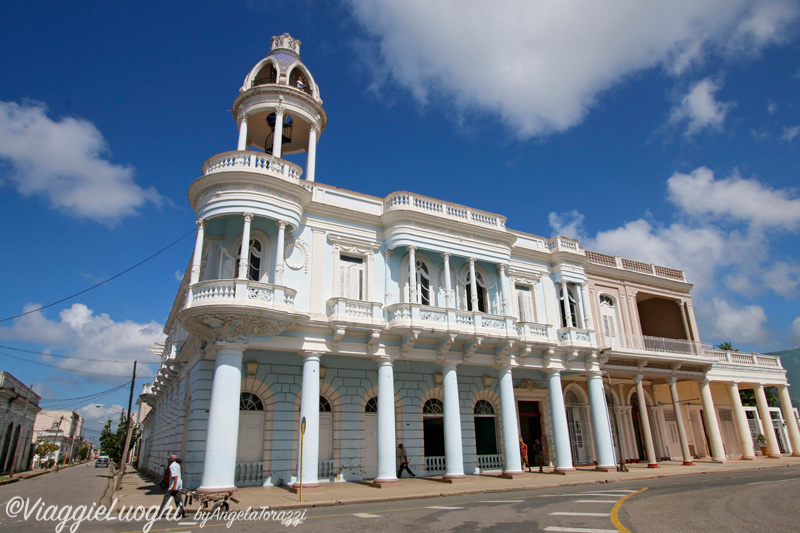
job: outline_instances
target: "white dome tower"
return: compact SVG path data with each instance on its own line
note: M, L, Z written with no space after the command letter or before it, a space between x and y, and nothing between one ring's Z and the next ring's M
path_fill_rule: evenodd
M243 151L251 147L280 159L284 155L307 151L305 175L306 181L314 181L316 148L317 139L326 126L327 118L322 106L319 88L310 72L302 62L299 53L301 43L287 33L272 37L271 53L253 68L247 76L231 111L239 124L239 140L237 150Z

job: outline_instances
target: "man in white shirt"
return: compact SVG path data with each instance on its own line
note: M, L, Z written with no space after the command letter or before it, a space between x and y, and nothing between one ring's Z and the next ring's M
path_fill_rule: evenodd
M185 513L182 502L182 494L180 491L182 488L181 469L176 454L171 454L168 459L169 463L169 474L170 482L158 513L159 518L161 516L164 509L172 497L175 502L177 510L181 518L185 517Z

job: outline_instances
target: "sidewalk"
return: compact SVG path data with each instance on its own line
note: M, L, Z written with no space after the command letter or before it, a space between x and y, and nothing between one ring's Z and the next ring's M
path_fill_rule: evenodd
M659 463L660 469L649 469L644 463L628 465L629 473L595 471L589 468L578 468L575 473L564 475L530 473L516 479L501 479L495 474L469 475L469 482L451 484L438 481L438 477L402 478L397 487L377 489L362 481L322 483L324 490L320 492L304 492L302 504L297 495L282 487L248 487L239 489L236 496L240 504L231 503L231 510L265 507L273 509L326 506L394 500L427 499L466 494L492 493L589 484L649 479L673 476L775 468L800 467L800 457L784 457L780 459L758 458L752 461L733 459L724 464L701 461L696 461L694 466L683 466L680 461L666 461ZM120 489L113 494L118 500L117 506L151 506L160 504L164 493L157 481L149 478L129 466ZM186 508L188 513L198 508L197 503Z

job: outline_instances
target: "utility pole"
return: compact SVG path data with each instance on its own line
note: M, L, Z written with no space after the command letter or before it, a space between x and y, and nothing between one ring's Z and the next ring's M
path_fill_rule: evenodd
M132 422L131 411L135 382L137 361L134 361L133 372L131 383L127 416L126 438L120 463L120 471L117 478L115 490L120 490L122 479L125 472L132 431Z

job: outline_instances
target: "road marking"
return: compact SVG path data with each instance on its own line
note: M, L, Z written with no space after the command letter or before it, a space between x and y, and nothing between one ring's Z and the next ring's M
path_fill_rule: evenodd
M451 510L460 510L465 508L463 507L457 507L437 506L430 506L425 508L432 509Z
M633 493L637 492L636 490L624 489L608 489L610 490L596 491L591 491L589 492L596 493Z
M524 501L522 500L490 500L486 501L481 501L478 503L520 503Z
M355 516L363 518L375 518L380 517L380 515L365 513L357 513L352 516Z
M647 490L647 486L638 491L628 495L620 499L615 505L612 510L611 515L611 520L612 524L616 527L619 532L624 533L631 533L621 523L618 516L619 510L624 502L629 498L635 495L643 492Z
M788 478L790 479L775 480L756 482L751 482L746 484L748 485L761 484L772 483L776 483L780 482L791 481L800 479L800 478Z
M576 500L575 503L615 503L618 501L616 500Z
M562 533L617 533L617 529L593 529L585 527L577 528L579 527L564 527L550 526L543 529L546 531L559 531Z
M605 517L610 516L610 513L603 513L581 512L553 512L548 514L552 516L574 516L595 517Z

